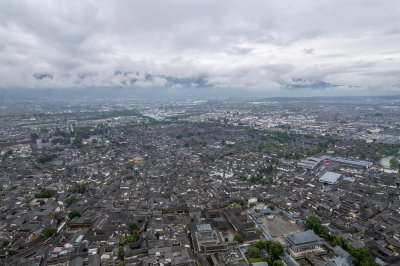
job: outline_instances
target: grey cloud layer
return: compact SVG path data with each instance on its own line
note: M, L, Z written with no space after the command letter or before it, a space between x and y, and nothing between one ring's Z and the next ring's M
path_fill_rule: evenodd
M345 90L351 88L359 90L399 90L400 64L400 25L398 17L400 13L400 2L396 0L380 1L361 0L357 1L290 1L286 0L268 1L165 1L161 0L132 1L0 1L0 88L68 88L91 87L190 87L238 88L260 90L301 89L305 88Z

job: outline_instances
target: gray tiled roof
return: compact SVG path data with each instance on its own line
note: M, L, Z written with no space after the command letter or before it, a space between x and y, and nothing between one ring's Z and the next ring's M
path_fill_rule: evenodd
M313 230L309 230L304 232L300 232L287 236L286 238L288 242L293 248L297 248L298 249L311 247L319 245L321 245L324 243L322 238L318 237L314 232Z
M197 231L201 232L202 231L209 231L213 229L211 228L210 224L198 224L200 225L196 225Z

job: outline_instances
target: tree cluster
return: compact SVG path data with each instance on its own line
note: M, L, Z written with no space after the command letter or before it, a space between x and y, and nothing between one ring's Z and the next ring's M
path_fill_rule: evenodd
M56 232L57 234L57 228L55 227L50 227L46 229L43 233L46 237L49 237L55 234Z
M36 161L41 164L42 164L52 161L53 157L47 154L43 154L39 157L38 157Z
M282 256L284 251L284 249L282 245L278 242L274 242L268 241L268 242L261 240L251 244L251 246L248 250L248 255L250 258L249 262L250 261L251 263L258 262L266 262L270 265L278 266L283 264L280 260L280 256ZM265 256L261 258L260 249L264 249L268 250L271 255L272 256Z
M84 185L78 185L76 186L69 189L68 188L68 192L72 193L76 194L74 193L84 194L82 193L86 192L86 186Z
M79 198L74 196L70 196L72 197L67 198L65 202L66 206L68 207L75 203L79 201Z
M78 210L73 210L69 212L68 215L69 219L73 219L75 217L79 217L81 216L81 212Z
M51 198L55 193L55 191L50 189L46 189L42 188L40 192L34 196L37 198Z
M306 223L308 227L314 231L317 235L323 238L333 246L337 246L338 245L354 257L353 261L352 261L355 266L365 266L369 265L374 266L378 266L369 250L366 248L356 248L347 242L343 237L339 237L334 235L331 235L326 227L322 225L322 221L315 216L311 216L306 219Z

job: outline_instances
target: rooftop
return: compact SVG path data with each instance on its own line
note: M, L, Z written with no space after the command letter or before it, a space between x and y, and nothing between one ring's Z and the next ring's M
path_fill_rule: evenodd
M332 172L326 172L319 180L319 182L325 183L332 184L336 183L337 181L341 176L341 174Z

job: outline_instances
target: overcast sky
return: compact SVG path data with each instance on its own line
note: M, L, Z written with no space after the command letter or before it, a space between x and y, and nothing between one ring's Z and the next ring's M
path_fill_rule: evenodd
M175 88L195 88L206 87L207 91L233 88L248 92L268 92L272 94L282 91L334 92L343 95L350 90L359 94L400 93L400 0L356 0L320 0L308 1L298 0L256 1L188 0L98 1L68 0L0 1L0 88L61 88L126 87L150 89L156 87L168 90Z

